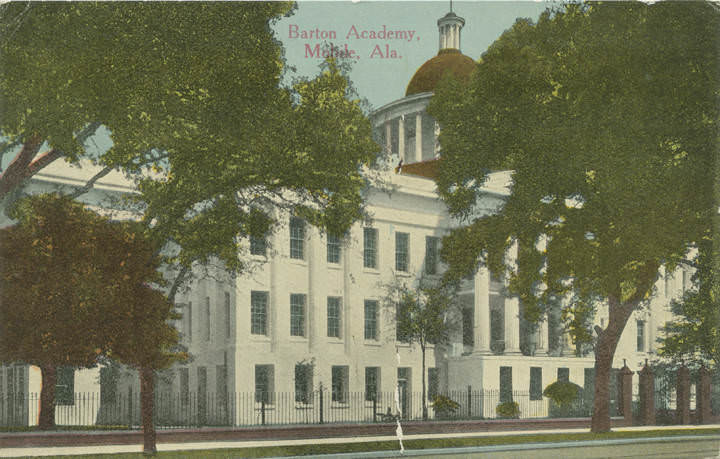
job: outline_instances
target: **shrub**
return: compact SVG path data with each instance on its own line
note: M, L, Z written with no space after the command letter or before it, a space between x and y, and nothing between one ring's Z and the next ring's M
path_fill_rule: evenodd
M566 381L556 381L547 386L543 392L543 396L547 397L561 407L569 407L579 398L582 392L582 388L576 384Z
M512 401L508 401L499 404L496 408L496 413L499 417L504 418L519 418L520 412L519 406L517 402Z
M445 419L450 417L455 414L460 406L459 404L447 396L438 394L433 398L432 403L436 418Z

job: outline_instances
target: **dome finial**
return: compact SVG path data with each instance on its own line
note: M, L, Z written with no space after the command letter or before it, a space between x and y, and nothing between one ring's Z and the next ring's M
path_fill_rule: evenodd
M459 52L460 48L460 33L465 21L462 17L457 16L452 10L452 0L450 0L450 11L443 17L438 20L439 38L439 51L448 50L454 50Z

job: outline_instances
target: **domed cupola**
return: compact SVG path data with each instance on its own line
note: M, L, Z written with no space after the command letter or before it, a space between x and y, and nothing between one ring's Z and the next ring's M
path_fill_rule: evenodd
M451 7L451 11L437 21L439 33L439 50L437 55L423 64L415 73L407 88L405 97L391 102L374 111L371 117L375 137L385 150L386 158L398 165L397 172L427 177L433 176L441 153L438 141L439 128L438 123L425 111L437 85L444 75L449 72L462 81L468 80L476 65L475 61L460 52L461 31L466 21L453 12Z
M474 60L460 52L461 37L461 31L466 21L451 11L437 21L439 32L439 50L438 55L424 63L415 73L407 87L406 96L426 92L433 92L445 72L450 71L457 78L463 81L467 81L475 66Z

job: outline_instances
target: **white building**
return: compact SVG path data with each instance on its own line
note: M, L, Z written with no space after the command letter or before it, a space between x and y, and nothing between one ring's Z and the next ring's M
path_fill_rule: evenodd
M194 281L190 289L178 295L177 304L185 317L177 324L194 358L190 363L171 370L158 382L158 393L176 394L182 406L193 407L194 415L213 424L230 414L237 424L280 421L280 411L295 413L289 420L318 422L318 389L328 389L322 413L326 420L372 420L374 410L383 411L394 405L393 394L398 387L401 407L406 416L419 417L422 377L431 391L521 391L529 395L521 404L521 415L547 416L547 401L538 392L555 380L568 379L592 392L594 359L591 353L578 356L554 316L542 322L535 333L526 333L517 298L503 296L503 279L494 279L484 267L464 283L460 293L461 321L447 345L428 349L426 372L423 376L420 348L396 341L393 310L384 306L385 286L397 279L411 283L421 275L438 278L443 269L438 256L441 238L456 225L437 196L432 178L439 153L437 124L425 111L436 84L447 70L465 79L473 70L474 60L460 53L460 36L465 20L450 12L438 21L440 51L416 71L405 96L381 107L371 115L375 135L391 162L404 161L400 172L385 175L391 189L371 189L367 197L372 221L357 223L343 240L326 236L300 220L279 214L286 224L264 241L252 241L250 250L258 268L233 280L220 269ZM671 318L667 303L689 286L689 274L680 270L675 273L661 273L650 307L634 313L620 340L613 367L620 368L624 360L635 371L655 352L657 330ZM68 168L63 164L54 164L34 178L33 192L83 184L94 172ZM39 392L37 369L21 367L0 368L1 391ZM495 173L486 186L477 211L489 214L499 207L508 193L508 173ZM119 174L103 178L83 200L96 205L133 190ZM74 392L101 392L97 369L75 372ZM497 400L470 408L473 416L494 417ZM204 394L211 394L223 409L205 407ZM105 390L115 394L129 390L123 383ZM603 326L608 312L601 307L596 322Z

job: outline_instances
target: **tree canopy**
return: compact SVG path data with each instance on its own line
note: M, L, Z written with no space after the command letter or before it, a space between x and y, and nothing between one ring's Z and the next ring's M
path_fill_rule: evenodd
M340 234L362 213L362 166L370 164L379 150L371 139L370 126L342 73L332 64L314 80L299 80L290 88L280 84L285 70L283 52L269 25L293 9L289 2L110 3L11 3L0 6L0 26L5 30L0 41L0 103L4 107L0 130L6 141L3 153L16 156L0 178L0 197L58 156L72 160L85 153L83 142L103 124L111 133L112 148L98 159L107 168L119 167L137 175L148 222L152 221L159 238L175 241L183 250L177 260L187 267L193 260L222 259L229 269L242 268L238 253L237 235L263 235L274 221L267 206L282 206Z
M58 366L79 368L95 366L100 356L112 355L129 364L149 364L153 368L167 366L178 354L170 350L177 342L177 333L167 321L172 315L172 306L156 288L163 283L163 279L158 269L161 263L157 248L143 237L142 228L139 224L111 222L69 198L51 194L40 194L20 200L11 214L19 223L0 231L0 361L28 363L40 367L43 379L40 423L43 428L53 425L55 373Z
M716 62L718 51L718 11L706 3L659 2L654 4L624 3L571 4L542 14L537 23L520 19L486 51L467 86L448 79L437 90L428 110L441 124L442 157L437 188L452 213L468 222L444 240L443 255L450 264L448 277L457 279L474 270L481 259L496 273L508 273L511 291L520 296L526 318L537 322L553 297L571 297L569 308L607 301L610 317L605 329L596 328L596 401L593 431L609 429L606 379L618 339L632 311L651 296L661 264L671 269L684 258L693 244L712 237L711 217L717 209L713 194L717 145L720 75ZM496 214L480 219L472 212L490 170L512 169L512 193ZM505 266L505 254L515 241L519 244L517 272Z

